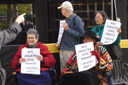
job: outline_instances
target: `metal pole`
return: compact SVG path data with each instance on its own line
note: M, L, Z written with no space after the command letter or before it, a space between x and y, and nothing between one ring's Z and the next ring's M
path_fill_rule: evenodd
M103 3L102 6L103 11L105 11L105 1L103 0L102 3Z
M116 0L114 0L114 4L115 10L116 20L117 18L117 11L116 4Z
M113 0L111 0L111 20L113 20Z
M95 13L97 10L97 0L95 0Z

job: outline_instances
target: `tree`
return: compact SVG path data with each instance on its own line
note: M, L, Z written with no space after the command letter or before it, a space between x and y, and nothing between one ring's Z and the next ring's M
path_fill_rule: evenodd
M20 13L32 14L32 4L18 4L18 13L19 13L22 14Z
M3 4L5 5L0 5L0 16L2 16L5 15L3 16L7 15L7 5Z
M32 4L8 4L6 5L0 5L0 16L7 16L7 23L6 24L4 23L6 25L8 24L9 27L13 22L13 20L16 20L14 18L18 17L16 16L23 13L29 14L28 15L32 14ZM7 26L3 26L5 27L7 27ZM4 28L2 27L0 27L0 28ZM4 25L0 25L1 26L2 26Z

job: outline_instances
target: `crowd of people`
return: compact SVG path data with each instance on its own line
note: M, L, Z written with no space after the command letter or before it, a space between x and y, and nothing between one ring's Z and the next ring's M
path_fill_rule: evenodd
M60 48L60 66L61 70L60 81L59 85L109 85L107 84L113 85L112 69L113 69L112 59L107 50L107 46L100 42L103 32L106 20L108 18L107 14L103 11L97 11L95 14L94 19L95 27L90 30L86 31L84 30L83 25L83 21L77 14L73 12L73 5L68 1L64 1L58 8L58 9L62 9L61 10L62 15L66 17L66 21L63 25L64 30L62 38L60 44L56 44L56 47ZM14 70L15 68L18 73L17 78L20 85L29 85L27 84L34 85L51 85L51 77L49 72L50 68L54 66L56 62L56 61L53 56L49 51L47 46L43 45L43 43L38 41L39 39L39 35L36 29L25 29L23 30L27 30L27 40L25 44L19 47L18 51L17 51L11 64L11 65ZM94 67L86 71L80 72L78 71L77 56L75 50L75 45L83 43L87 43L89 42L93 42L94 46L94 51L90 51L91 55L95 55L98 62ZM40 55L37 56L37 58L40 62L40 75L30 74L25 74L21 73L21 64L22 62L26 62L26 58L22 58L22 49L25 48L39 48L40 50ZM24 15L26 14L21 14L23 15L18 16L14 23L9 29L2 31L0 31L0 47L14 40L21 30L21 28L20 24L23 23L22 25L24 25ZM115 45L119 45L121 40L121 28L120 28L116 31L118 32L118 36L116 40L113 44ZM5 77L3 80L1 74L1 85L5 85ZM6 73L5 71L1 71L1 72Z
M62 38L61 43L56 45L59 49L60 47L60 56L61 74L61 85L79 85L77 84L84 85L109 85L107 84L113 85L112 69L113 67L112 60L108 52L107 51L108 47L101 42L100 42L103 32L106 20L108 18L107 14L103 11L97 11L95 14L94 18L94 22L96 25L95 27L90 30L92 31L86 31L85 33L83 26L83 22L81 18L73 12L73 8L72 4L68 1L64 1L58 8L62 10L61 11L62 15L66 17L66 23L63 24L64 30L64 32ZM92 42L94 43L95 48L100 48L94 50L96 51L92 52L92 55L94 55L97 57L99 64L96 65L95 68L93 68L87 71L82 72L78 72L77 56L76 57L75 49L74 49L76 44L81 43L79 39L83 39L83 43ZM119 45L121 39L120 32L121 34L121 29L120 27L117 31L118 33L118 37L114 43L112 44L116 45ZM96 68L100 65L106 66L102 69ZM73 23L74 17L76 17L75 22L75 26ZM106 65L100 63L104 61ZM102 58L106 56L106 59ZM109 73L107 76L106 74L109 72ZM97 54L101 54L100 56ZM98 39L96 38L97 36L98 38ZM85 38L80 38L83 37ZM109 60L109 65L108 63ZM65 67L64 65L65 62ZM105 52L102 52L103 51ZM105 69L106 68L108 69ZM100 70L97 70L98 69Z

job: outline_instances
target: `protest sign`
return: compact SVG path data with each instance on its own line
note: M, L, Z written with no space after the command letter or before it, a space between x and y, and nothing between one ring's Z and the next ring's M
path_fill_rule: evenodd
M89 52L94 50L94 47L93 42L89 42L87 43L76 45L75 46L77 58L78 68L79 72L88 70L96 65L97 61L96 63L96 57L91 55L91 53Z
M121 23L119 22L110 20L106 20L106 22L104 28L103 34L101 39L101 43L102 41L103 45L107 45L111 44L115 42L118 36L118 32L117 31L119 27L120 29Z
M64 20L60 20L60 24L59 33L57 44L60 44L64 30L63 25L66 21Z
M21 65L21 73L28 74L40 74L40 62L37 58L37 55L40 55L40 49L38 48L23 48L22 51L22 56L21 57L26 59L26 62L22 62Z

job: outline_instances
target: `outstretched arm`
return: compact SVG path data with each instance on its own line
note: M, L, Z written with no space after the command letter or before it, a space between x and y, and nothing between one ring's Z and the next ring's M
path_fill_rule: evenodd
M0 44L3 45L8 43L14 40L20 32L21 30L21 28L19 24L23 22L24 22L25 19L24 18L25 13L23 14L18 16L12 26L9 28L0 32Z

